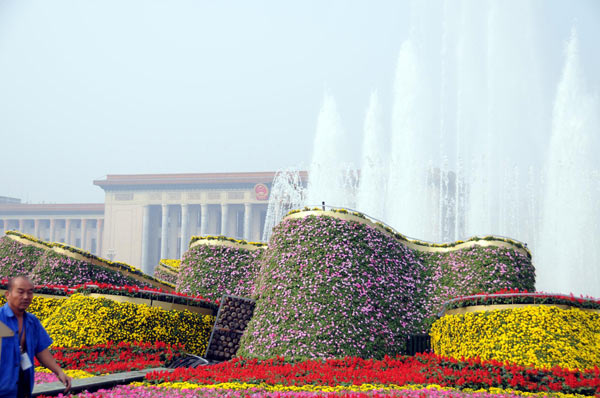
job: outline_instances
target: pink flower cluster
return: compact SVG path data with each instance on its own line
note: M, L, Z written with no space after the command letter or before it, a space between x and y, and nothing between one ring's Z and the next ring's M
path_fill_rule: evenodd
M36 285L61 285L72 286L91 282L106 283L114 285L128 285L145 287L150 285L126 276L119 272L111 270L83 261L78 260L53 252L22 244L7 237L1 237L0 242L0 279L12 277L21 274L27 274Z
M211 300L220 300L224 294L249 297L253 289L259 263L258 259L262 253L262 250L251 251L246 249L215 245L199 245L187 251L182 258L176 288L178 292L194 295L199 294Z
M410 249L392 237L365 224L324 216L311 216L303 218L286 219L276 227L268 247L261 261L260 275L255 286L256 309L242 340L238 355L263 358L280 355L291 358L315 358L349 356L376 358L403 353L406 336L427 332L443 302L457 295L508 288L532 288L534 281L534 270L529 258L516 250L492 247L472 247L460 250L434 253Z
M27 246L5 236L0 238L0 279L5 278L9 278L21 274L29 274L33 269L37 263L39 258L44 254L45 250L32 246Z
M265 254L255 292L258 300L254 315L242 339L238 355L264 358L279 355L294 358L323 358L345 356L380 358L386 354L395 355L403 352L405 337L421 331L424 314L420 311L424 298L420 290L421 265L413 251L386 234L364 224L322 216L311 216L300 219L286 219L275 228L268 248Z

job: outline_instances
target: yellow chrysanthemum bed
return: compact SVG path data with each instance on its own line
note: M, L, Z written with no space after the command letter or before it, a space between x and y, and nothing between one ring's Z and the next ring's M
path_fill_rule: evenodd
M478 357L485 361L491 359L525 365L533 364L536 368L548 368L559 366L571 369L585 369L600 365L600 313L575 308L563 309L553 306L526 306L518 308L476 312L453 315L445 315L433 324L431 332L432 348L436 354L458 358L469 358Z
M189 353L204 354L214 321L214 316L197 314L187 311L166 310L141 304L118 302L105 298L88 296L77 293L64 298L52 298L35 296L29 310L38 317L54 341L53 345L59 347L78 347L84 345L89 346L111 342L154 342L159 341L169 344L182 344ZM0 297L0 305L5 303L5 297Z

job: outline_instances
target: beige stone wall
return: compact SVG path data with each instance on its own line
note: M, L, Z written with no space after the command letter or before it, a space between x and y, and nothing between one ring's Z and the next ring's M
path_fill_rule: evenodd
M93 181L105 191L105 203L93 205L21 205L16 211L13 204L0 205L0 234L7 230L15 230L35 236L41 240L67 243L108 259L124 262L140 268L149 274L162 258L179 258L188 249L190 236L221 235L251 241L261 240L268 201L268 190L265 186L274 173L216 173L209 174L107 176L107 180ZM54 214L36 216L25 214L32 208L53 208ZM204 188L174 189L172 184L185 184L192 187L198 185ZM78 212L74 214L73 209L101 209L95 213ZM168 215L166 225L163 225L163 208ZM140 184L145 184L156 188L144 188ZM185 220L181 215L187 213Z
M113 257L117 260L140 267L147 272L151 272L161 258L179 258L187 250L190 237L202 234L202 218L206 217L206 235L223 235L253 241L259 241L262 235L261 218L266 212L268 201L257 199L253 189L238 189L206 190L155 190L107 191L105 199L105 220L103 248L101 256L107 258ZM183 235L182 205L187 205L187 234ZM162 214L165 205L168 213L167 231L163 233ZM146 226L144 218L146 205L150 207L148 211L149 218ZM168 244L165 251L162 244L162 237L166 235ZM148 228L148 243L144 243L144 228ZM250 227L245 229L243 223L250 222ZM227 207L223 216L223 204ZM250 215L246 216L246 209L250 210ZM206 214L201 213L204 207Z
M44 241L65 243L72 246L76 246L99 255L102 244L102 234L98 235L98 228L102 232L104 215L91 213L83 214L69 214L69 212L54 214L29 214L26 212L19 214L4 214L0 210L0 231L3 236L5 231L13 230L33 236Z

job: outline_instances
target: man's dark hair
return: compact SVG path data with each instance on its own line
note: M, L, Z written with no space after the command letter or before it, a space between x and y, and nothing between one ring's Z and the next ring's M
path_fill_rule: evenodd
M19 279L23 279L29 282L33 285L33 284L28 276L24 274L19 274L21 275L18 275L9 279L8 282L7 287L7 291L11 292L14 286L14 282Z

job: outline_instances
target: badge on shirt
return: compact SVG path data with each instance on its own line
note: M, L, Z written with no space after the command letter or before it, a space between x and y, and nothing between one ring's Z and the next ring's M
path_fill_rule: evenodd
M32 367L32 364L29 357L27 353L22 353L21 356L21 366L22 370L26 370Z

